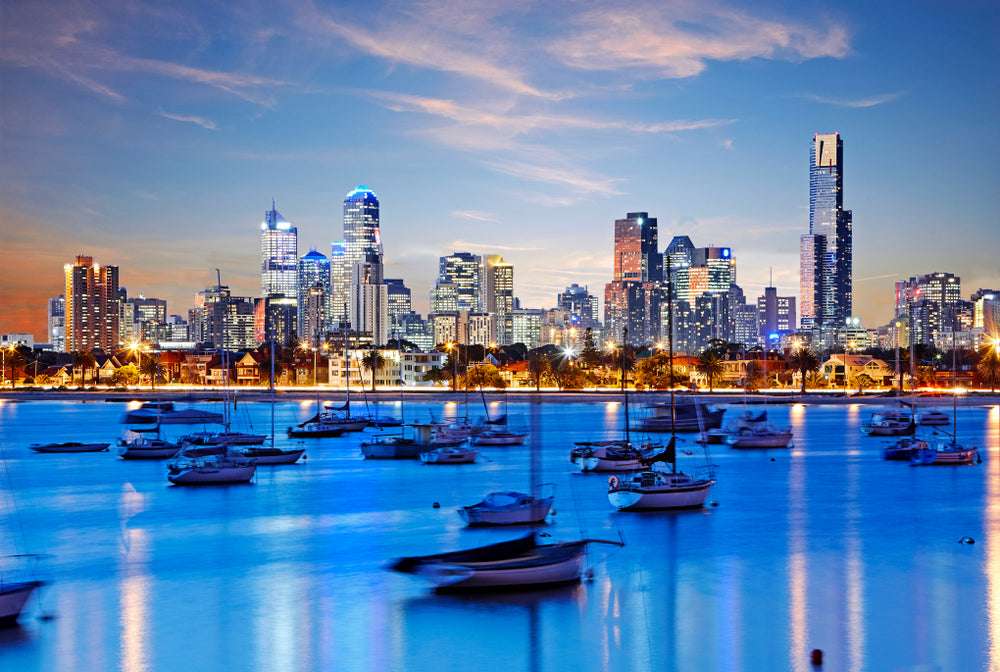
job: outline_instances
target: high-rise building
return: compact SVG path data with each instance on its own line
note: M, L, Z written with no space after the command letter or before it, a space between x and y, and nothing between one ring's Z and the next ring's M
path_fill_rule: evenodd
M298 296L298 275L297 230L275 208L272 201L272 210L265 212L265 221L261 223L261 296L265 298L272 295L279 294L293 298Z
M961 279L950 273L937 272L925 275L912 277L906 281L896 283L895 311L897 317L905 312L912 320L912 336L915 343L943 345L935 341L934 332L945 332L959 328L956 320L961 299Z
M384 282L381 255L371 254L366 261L354 265L351 283L350 311L349 318L352 329L356 332L371 333L372 343L377 346L385 345L388 340L390 324L388 309L388 289Z
M387 301L389 318L392 324L397 324L402 317L409 316L412 311L411 294L411 290L405 286L403 279L385 279L385 283L387 290Z
M65 329L65 298L63 294L58 297L50 298L47 303L47 337L53 349L57 352L66 352Z
M647 212L631 212L626 218L615 221L614 254L613 262L614 274L613 281L605 286L605 327L608 334L620 334L623 328L628 327L630 341L636 343L659 339L660 289L663 278L663 256L657 251L657 219L649 217Z
M228 286L214 286L197 293L194 300L194 308L188 311L189 333L192 341L199 342L207 348L232 350L255 347L259 343L258 334L264 332L264 328L258 325L255 318L255 301L248 297L232 297Z
M65 325L67 352L88 351L98 347L109 352L119 344L119 268L115 266L100 266L89 256L77 256L75 264L64 265L65 283Z
M828 134L816 133L813 139L810 151L810 233L802 237L800 249L800 309L803 329L810 330L837 329L852 313L852 249L852 211L843 209L843 143L838 133Z
M297 336L304 342L310 342L315 337L332 329L333 303L333 293L331 283L331 265L326 256L313 249L298 260L298 313ZM312 300L314 304L311 314L306 308L307 300Z
M346 195L344 200L343 219L343 241L333 243L331 259L334 322L347 321L352 310L349 306L351 291L351 279L354 273L354 265L361 263L371 263L372 254L378 257L375 263L382 264L383 250L380 232L379 202L374 192L364 185L360 185ZM353 311L356 315L359 309L355 307Z
M512 327L511 316L514 306L513 280L514 274L513 265L503 260L502 255L486 255L485 260L485 287L486 301L485 310L494 316L495 334L496 342L501 345L512 345Z
M757 298L757 317L758 331L762 338L767 338L795 332L796 318L796 297L782 297L778 296L776 287L766 287L764 295Z
M465 252L454 252L453 254L440 258L437 285L446 285L450 282L454 288L454 298L457 306L451 310L463 310L473 312L484 312L482 273L482 260L480 256ZM435 302L442 300L435 297Z
M557 307L567 312L570 320L575 326L582 329L591 328L599 328L598 313L598 300L596 296L590 294L586 285L582 287L574 283L557 296Z

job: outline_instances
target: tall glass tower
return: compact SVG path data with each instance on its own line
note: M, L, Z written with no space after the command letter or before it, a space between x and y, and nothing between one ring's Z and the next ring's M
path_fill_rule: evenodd
M843 143L838 133L828 134L816 133L810 147L810 233L802 237L800 251L800 279L802 327L807 329L841 326L852 313L852 211L843 209Z
M333 243L331 260L332 270L333 301L334 321L347 320L349 311L344 308L350 302L352 273L356 264L365 263L382 263L383 253L379 224L379 202L374 192L365 185L360 185L347 194L344 200L343 221L343 240Z
M300 340L307 341L331 329L332 307L331 266L328 258L314 249L299 259L298 270L299 283L298 290L298 302L299 310L297 332ZM307 310L310 296L317 304L312 311Z
M296 298L298 294L297 251L297 230L276 209L272 200L272 210L265 212L265 220L261 225L261 297L266 298L273 295L280 294L290 298Z

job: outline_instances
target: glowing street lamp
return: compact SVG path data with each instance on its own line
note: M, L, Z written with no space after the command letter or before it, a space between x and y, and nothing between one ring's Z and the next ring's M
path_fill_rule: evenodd
M142 354L146 349L146 345L140 341L134 340L129 344L128 350L132 355L136 357L139 370L139 379L141 382L142 372Z
M457 392L457 357L455 352L453 352L453 349L457 348L457 344L451 342L445 343L445 347L448 351L453 361L453 392Z
M13 354L16 349L16 344L12 344L6 348L2 348L2 354L0 354L0 369L3 377L0 381L0 388L6 381L6 371L5 364L6 354L9 350ZM13 365L12 367L12 375L11 379L12 385L12 390L14 387L14 378Z

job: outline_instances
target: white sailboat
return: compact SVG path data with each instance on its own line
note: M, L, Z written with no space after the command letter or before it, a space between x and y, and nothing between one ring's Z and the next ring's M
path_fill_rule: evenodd
M627 373L625 369L625 349L627 342L627 329L623 329L621 376L621 385L624 401L625 418L624 423L625 434L623 439L577 442L571 452L570 461L582 472L607 472L634 471L643 467L643 459L651 457L665 448L662 443L647 443L637 447L630 441L629 400L627 386Z
M676 431L671 427L671 437L664 451L650 458L641 460L648 468L631 474L621 479L613 475L609 477L608 497L611 504L621 511L679 509L701 508L715 482L713 465L708 464L708 450L705 446L706 466L704 475L686 474L677 470L676 443ZM673 372L673 340L671 287L668 281L668 320L670 357L669 364L671 375L671 409L674 405ZM662 469L662 464L670 464L670 471Z
M0 558L0 628L16 626L19 617L26 603L33 593L41 586L42 582L36 579L25 563L37 559L36 555L21 553L17 554ZM2 507L10 514L10 519L4 522L4 528L0 528L5 541L16 548L24 543L22 536L23 532L19 522L15 522L17 502L12 491L0 490L10 498L10 506ZM5 484L12 484L7 468L8 462L0 443L0 470Z
M272 334L271 343L270 362L271 366L270 375L270 416L271 424L270 443L266 445L255 445L243 446L238 451L245 456L255 459L257 465L267 465L290 464L297 462L305 453L305 448L288 449L277 447L275 440L275 391L274 387L275 375L275 359L274 340Z
M168 464L168 480L175 485L250 483L256 472L256 460L245 456L238 449L227 444L218 444L205 446L184 445L178 453ZM229 374L227 353L225 347L225 314L223 311L222 336L222 357L224 369L224 397L228 392L228 380ZM217 286L221 293L221 275ZM224 425L228 432L228 417ZM228 408L228 402L225 402L224 410Z

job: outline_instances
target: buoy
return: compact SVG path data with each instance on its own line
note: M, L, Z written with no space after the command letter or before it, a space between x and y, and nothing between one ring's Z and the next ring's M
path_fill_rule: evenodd
M588 581L593 581L594 579L594 572L592 568L590 568L585 572L585 576Z
M813 649L810 655L810 660L812 665L818 666L822 665L823 659L823 654L822 650L818 649Z
M432 506L434 507L432 508L440 508L440 506L439 502L433 502Z
M718 506L718 502L717 501L713 501L711 504L711 506L716 507Z
M959 543L968 544L974 544L976 541L972 538L968 536L963 536L959 541Z
M553 507L550 511L550 515L554 516L557 514L557 510L554 508Z
M776 459L772 457L773 458L769 458L771 459L769 460L773 462L777 460Z

